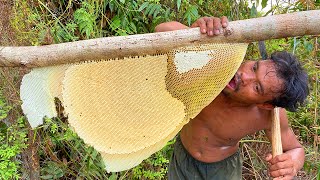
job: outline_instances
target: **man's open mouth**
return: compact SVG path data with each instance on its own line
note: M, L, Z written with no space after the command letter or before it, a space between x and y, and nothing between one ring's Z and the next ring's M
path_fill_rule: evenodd
M235 75L230 81L227 86L229 88L233 90L235 90L237 87L237 74L235 74Z

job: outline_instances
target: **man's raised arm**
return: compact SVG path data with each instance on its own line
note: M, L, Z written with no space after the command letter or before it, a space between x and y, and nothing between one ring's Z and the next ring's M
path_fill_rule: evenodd
M191 28L197 27L201 27L200 28L201 33L205 34L205 33L209 36L211 36L218 35L222 33L222 28L226 28L228 25L228 20L225 16L220 18L212 17L204 17L200 18L191 25ZM186 29L190 27L175 21L170 21L172 22L168 22L162 23L160 24L155 27L155 32L161 32L177 30Z

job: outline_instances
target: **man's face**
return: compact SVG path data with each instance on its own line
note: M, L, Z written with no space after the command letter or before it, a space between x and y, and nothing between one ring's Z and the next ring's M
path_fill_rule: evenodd
M283 81L277 77L275 70L274 63L270 60L263 60L259 61L247 61L242 64L233 78L225 88L223 91L223 93L235 101L245 104L259 104L264 103L271 100L279 94L279 92L283 87Z

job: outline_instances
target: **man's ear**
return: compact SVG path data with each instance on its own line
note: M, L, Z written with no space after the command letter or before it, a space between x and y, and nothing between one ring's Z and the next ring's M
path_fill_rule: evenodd
M275 108L275 106L269 103L260 103L262 104L257 104L257 107L263 109L267 110L271 110Z

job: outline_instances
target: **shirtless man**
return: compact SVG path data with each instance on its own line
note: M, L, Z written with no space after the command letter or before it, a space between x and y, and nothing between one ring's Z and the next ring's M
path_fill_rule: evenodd
M247 135L252 134L263 129L270 140L271 134L271 115L272 111L275 106L281 107L291 111L295 110L297 106L303 103L308 93L307 80L307 75L302 69L295 57L285 52L277 52L272 54L270 59L257 61L247 61L242 64L233 78L220 94L192 120L184 126L176 140L174 152L170 163L168 177L173 180L196 179L237 180L241 179L241 172L242 163L238 149L239 145L239 140ZM288 125L288 120L285 109L281 109L280 113L282 144L284 153L273 158L269 153L266 159L270 164L269 169L270 175L276 179L280 179L284 180L291 179L295 176L297 171L302 168L304 161L304 152L303 148ZM227 27L228 21L226 17L218 18L203 17L196 21L191 27L200 27L201 33L206 33L210 36L219 35L221 28ZM158 25L156 28L156 32L184 29L189 27L177 22L169 22Z

